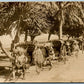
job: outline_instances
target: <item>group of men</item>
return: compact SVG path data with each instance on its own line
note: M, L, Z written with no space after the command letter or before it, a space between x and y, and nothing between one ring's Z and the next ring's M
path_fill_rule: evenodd
M41 44L40 43L36 41L37 42L29 42L23 43L19 43L15 45L17 47L15 48L17 49L13 50L13 53L16 51L14 50L19 51L20 54L19 54L15 56L19 57L19 61L21 56L26 57L27 60L24 62L21 62L25 64L26 61L27 65L28 63L30 64L34 64L37 66L35 67L39 67L42 68L43 64L44 66L46 62L47 64L47 60L49 64L52 68L52 64L51 60L56 59L57 56L58 58L59 59L61 59L65 61L63 62L67 61L63 59L66 57L64 56L71 56L72 54L76 56L77 58L78 56L79 48L78 41L74 40L69 40L71 41L67 40L67 41L60 40L58 41L56 40L54 41ZM58 51L58 55L57 55L57 51ZM21 59L22 61L22 58Z
M75 53L76 56L78 56L79 48L78 42L76 40L72 41L66 40L68 41L59 40L59 41L57 40L53 40L55 41L51 41L46 43L40 44L40 43L36 41L32 42L18 43L14 44L14 42L11 46L11 50L12 52L10 56L3 47L1 42L0 41L0 46L1 46L3 51L5 52L8 57L12 59L12 73L14 80L16 75L16 72L22 72L20 73L24 76L22 77L25 78L25 74L26 68L29 68L30 64L34 64L36 66L36 70L39 74L40 71L39 70L43 69L42 67L48 64L48 66L49 64L51 69L52 67L52 63L51 61L56 59L56 57L63 59L66 55L70 55L69 56L74 53ZM41 69L38 69L39 68Z
M53 48L55 53L55 57L56 56L62 59L66 57L64 56L72 56L70 55L78 56L78 53L80 49L79 47L80 45L79 44L81 43L76 40L64 40L66 41L62 40L53 40L52 42L53 44ZM82 47L82 44L81 45Z

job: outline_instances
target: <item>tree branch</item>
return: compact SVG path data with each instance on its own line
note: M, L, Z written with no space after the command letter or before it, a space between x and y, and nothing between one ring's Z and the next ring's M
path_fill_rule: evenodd
M84 26L84 23L81 18L76 15L75 13L74 15L78 20L80 24Z

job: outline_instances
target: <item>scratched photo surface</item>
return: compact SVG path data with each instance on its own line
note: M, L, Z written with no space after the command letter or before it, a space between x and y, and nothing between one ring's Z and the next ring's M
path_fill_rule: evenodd
M56 1L52 2L0 2L0 82L84 82L84 2L61 2Z

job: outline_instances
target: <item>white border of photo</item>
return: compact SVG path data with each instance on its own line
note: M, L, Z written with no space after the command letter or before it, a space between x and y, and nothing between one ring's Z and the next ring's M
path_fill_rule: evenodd
M34 1L84 1L84 0L0 0L0 2L24 2L31 1L29 2Z

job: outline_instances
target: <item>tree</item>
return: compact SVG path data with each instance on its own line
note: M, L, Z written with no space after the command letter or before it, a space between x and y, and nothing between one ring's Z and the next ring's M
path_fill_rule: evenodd
M18 2L20 3L11 3L13 4L11 8L14 9L13 14L7 19L6 17L7 20L7 22L4 22L2 23L8 24L6 23L8 22L10 27L8 29L9 32L10 30L9 34L13 29L14 28L13 25L17 25L15 31L17 31L17 33L16 38L18 36L18 32L20 36L21 33L25 33L25 41L27 39L27 35L29 35L31 38L32 41L35 37L36 36L40 34L41 33L43 33L41 31L45 32L46 27L50 26L47 24L46 15L44 11L45 7L44 8L43 4L39 4L38 2L32 3L33 2L24 3ZM11 10L8 12L7 13L8 15ZM22 18L20 18L21 15Z
M67 32L66 34L68 34L73 33L69 31L68 33L68 29L69 28L70 28L72 32L73 30L75 34L73 34L74 36L77 32L78 28L76 26L75 30L76 28L76 31L74 31L74 27L77 25L80 25L78 26L83 25L84 25L84 19L83 21L84 17L84 11L82 7L82 3L80 2L57 2L54 4L56 4L58 9L54 14L54 16L50 15L49 17L52 17L49 19L53 18L54 20L53 19L54 23L53 27L51 27L50 32L49 39L50 37L50 35L55 31L59 33L59 38L62 39L62 32L65 33L63 32ZM73 24L67 24L67 21L68 23L72 23ZM83 29L83 27L79 29L82 31L81 29ZM67 29L67 25L68 25L68 27ZM69 27L73 26L72 27L72 28ZM79 16L80 15L82 16ZM72 22L71 21L72 19Z
M84 12L83 7L84 9L83 2L7 2L5 3L1 2L0 10L1 14L0 12L1 17L0 18L1 28L0 30L3 31L3 34L8 33L10 34L12 30L16 31L16 34L15 39L21 34L25 34L25 41L27 40L27 36L28 34L31 38L32 41L35 37L36 36L42 33L49 33L49 35L48 40L53 32L54 35L56 32L57 36L58 34L61 40L62 38L62 33L66 35L67 34L69 34L70 36L73 35L68 32L69 27L71 29L70 31L74 30L74 29L78 30L78 27L81 29L84 27L80 26L82 27L79 27L80 25L83 25L84 21ZM75 26L78 25L77 27ZM77 32L78 32L78 31L74 31ZM2 35L2 32L1 33Z
M68 34L68 35L74 37L72 36L77 37L78 37L82 35L84 28L84 16L83 11L84 11L82 6L81 3L77 2L79 3L73 3L75 4L70 6L72 7L69 7L65 10L70 13L68 14L70 15L66 14L65 15L65 23L63 27L63 30L65 35Z

